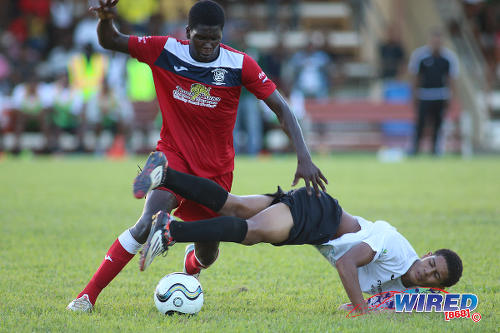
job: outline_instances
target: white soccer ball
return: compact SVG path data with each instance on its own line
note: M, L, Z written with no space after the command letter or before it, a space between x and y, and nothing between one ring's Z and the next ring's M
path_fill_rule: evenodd
M202 288L198 280L191 275L183 273L172 273L163 277L159 282L154 293L154 299L156 307L161 313L166 314L180 313L185 314L196 314L201 310L204 300Z

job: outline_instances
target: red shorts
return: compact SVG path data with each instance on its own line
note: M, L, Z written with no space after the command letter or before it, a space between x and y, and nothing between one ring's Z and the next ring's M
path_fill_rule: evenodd
M179 205L174 214L176 216L185 221L192 221L211 218L219 216L217 213L202 205L193 201L186 199L170 190L164 187L160 187L156 189L170 191L176 198ZM175 152L168 150L162 150L168 161L168 166L173 168L174 170L198 176L192 172L184 158ZM234 173L230 172L225 174L208 178L220 185L230 193Z

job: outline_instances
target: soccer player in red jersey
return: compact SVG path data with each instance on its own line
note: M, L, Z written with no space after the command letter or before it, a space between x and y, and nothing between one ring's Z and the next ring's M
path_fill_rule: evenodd
M171 167L179 171L210 179L230 192L233 178L234 154L232 133L235 122L241 87L245 87L257 97L265 102L278 118L282 128L291 140L297 155L297 167L292 185L296 185L303 177L309 195L314 190L317 195L325 188L326 178L312 161L296 119L274 84L251 57L221 43L225 18L223 9L215 1L203 0L198 2L191 8L186 29L187 40L180 40L167 36L154 36L140 37L123 35L113 26L114 8L119 0L99 0L99 6L89 8L97 13L99 20L97 31L100 43L104 48L126 53L149 65L152 71L158 99L163 119L161 134L156 149L164 153ZM149 189L155 188L147 196L142 214L136 224L122 233L107 252L100 266L88 284L68 306L69 310L90 312L99 294L134 256L146 241L150 232L153 214L161 210L169 212L176 207L175 215L186 221L205 219L217 216L215 212L193 201L187 200L165 188L157 188L162 174L153 170L145 170L148 177L134 185L134 195L139 198L145 196ZM189 274L196 275L215 261L218 255L219 242L203 242L187 247L183 269ZM141 259L140 267L143 271L147 266Z

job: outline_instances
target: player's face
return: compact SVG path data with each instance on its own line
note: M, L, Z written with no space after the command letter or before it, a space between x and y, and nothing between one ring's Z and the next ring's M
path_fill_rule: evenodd
M187 36L190 41L190 53L194 60L202 62L210 62L219 56L219 49L222 38L222 30L220 26L209 26L200 24L194 27L186 29Z
M411 267L409 276L411 281L414 286L425 287L438 287L442 286L443 281L447 280L448 274L448 270L446 261L443 256L437 256L429 254L418 261Z

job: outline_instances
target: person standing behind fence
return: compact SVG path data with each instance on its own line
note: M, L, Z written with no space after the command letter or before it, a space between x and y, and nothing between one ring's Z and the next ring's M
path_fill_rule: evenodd
M434 30L431 34L429 44L416 49L411 55L408 67L410 73L412 77L413 99L415 103L417 118L414 134L413 145L410 151L410 155L417 155L419 151L421 138L427 121L431 121L433 126L432 139L432 154L437 155L440 153L439 144L440 133L446 109L454 90L454 81L457 77L459 73L458 60L456 55L450 50L442 46L442 32L438 30Z

